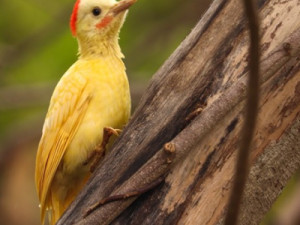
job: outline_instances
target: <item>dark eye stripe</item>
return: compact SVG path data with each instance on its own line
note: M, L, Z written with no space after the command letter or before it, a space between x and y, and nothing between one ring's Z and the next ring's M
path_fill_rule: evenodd
M92 12L94 16L99 16L101 13L101 9L98 7L94 7L96 8L93 8Z

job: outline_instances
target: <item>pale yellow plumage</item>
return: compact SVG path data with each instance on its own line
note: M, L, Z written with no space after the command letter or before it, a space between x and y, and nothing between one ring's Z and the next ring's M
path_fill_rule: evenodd
M36 159L36 185L41 207L41 218L43 224L46 210L50 210L51 214L51 223L54 224L74 199L90 175L89 168L89 164L84 164L97 145L101 143L104 127L110 127L122 129L128 120L130 113L130 100L129 87L124 65L121 59L122 54L118 45L117 40L119 29L123 22L124 12L107 28L107 33L104 29L104 34L87 38L82 34L78 34L81 56L63 76L54 91L45 121ZM93 3L97 2L101 5L104 0L93 0ZM111 6L117 2L110 0ZM92 46L91 48L85 47L85 45ZM109 5L104 7L106 7L109 11Z

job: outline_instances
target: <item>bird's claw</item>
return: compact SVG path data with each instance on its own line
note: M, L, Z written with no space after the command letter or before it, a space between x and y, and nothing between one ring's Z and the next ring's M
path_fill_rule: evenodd
M105 155L106 150L106 146L108 143L111 136L114 135L119 136L122 131L122 130L109 127L104 127L103 130L103 134L102 143L95 148L94 150L88 158L84 163L84 165L91 163L90 170L90 171L92 174L95 170L99 162Z

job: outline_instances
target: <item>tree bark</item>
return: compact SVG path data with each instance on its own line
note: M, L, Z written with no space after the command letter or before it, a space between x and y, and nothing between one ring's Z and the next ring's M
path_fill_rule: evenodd
M130 122L107 156L98 168L86 186L57 224L222 224L233 179L237 150L243 120L243 114L246 92L249 37L242 5L239 0L215 0L191 33L154 76ZM258 121L254 139L255 143L251 151L251 171L243 201L239 224L258 224L291 176L299 168L300 160L299 145L300 115L300 4L299 0L260 0L259 4L261 23L261 94ZM94 204L110 196L124 194L147 187L163 177L165 181L152 190L142 195L108 203L87 212Z

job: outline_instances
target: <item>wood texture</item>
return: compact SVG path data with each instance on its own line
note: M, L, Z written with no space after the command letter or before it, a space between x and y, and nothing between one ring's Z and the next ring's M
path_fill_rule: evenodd
M243 111L246 86L248 55L247 51L249 43L242 6L238 0L215 0L209 9L192 32L154 76L130 122L112 149L78 197L57 224L215 224L222 223L232 182L237 149L243 117ZM252 155L253 167L244 200L240 219L242 224L257 224L276 198L288 179L299 166L299 152L296 147L299 141L300 81L300 2L296 0L271 0L259 2L262 31L261 94L260 111ZM136 190L150 184L161 176L166 176L165 181L153 190L141 196L136 200L132 198L107 204L98 208L89 215L83 218L90 206L110 195Z

